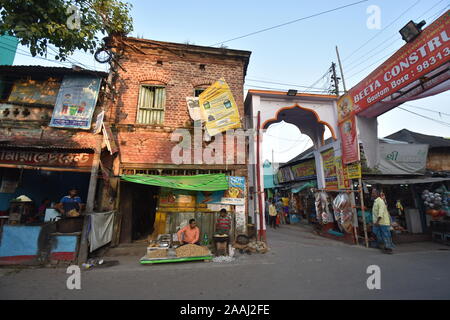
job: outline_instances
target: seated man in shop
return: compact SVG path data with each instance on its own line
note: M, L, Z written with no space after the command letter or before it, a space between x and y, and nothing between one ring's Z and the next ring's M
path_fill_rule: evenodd
M77 195L78 193L77 189L73 188L69 191L69 195L66 196L61 199L59 203L55 206L55 210L56 209L62 213L64 217L72 217L79 216L84 208L84 204L81 203L81 198Z
M231 227L231 220L227 213L227 210L223 208L223 209L220 210L220 215L217 219L216 226L216 233L219 234L224 234L229 235L229 234Z
M199 245L200 230L197 226L195 219L190 219L189 221L189 225L186 226L181 229L177 232L178 240L180 241L181 245L190 244L195 244Z

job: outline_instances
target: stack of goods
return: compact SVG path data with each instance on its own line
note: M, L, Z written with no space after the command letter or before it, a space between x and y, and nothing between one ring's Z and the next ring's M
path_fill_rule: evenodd
M422 199L424 200L424 204L426 208L426 214L431 216L436 219L450 215L450 211L448 206L450 201L449 197L450 193L444 188L438 189L434 192L430 192L429 190L424 190L422 194Z
M200 246L193 244L188 244L182 246L175 249L176 255L178 257L198 257L209 256L210 252L208 248L204 246Z
M152 242L147 248L147 253L146 257L149 258L166 258L168 255L168 248L164 247L161 247L156 241L152 241Z

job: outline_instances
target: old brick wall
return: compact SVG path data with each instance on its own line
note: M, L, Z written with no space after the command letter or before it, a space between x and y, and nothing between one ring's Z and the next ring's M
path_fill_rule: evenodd
M187 45L174 46L170 43L170 49L164 46L133 40L132 45L140 50L135 50L127 46L123 57L120 61L119 78L116 85L118 96L117 102L111 106L108 114L109 120L112 124L120 151L120 158L122 163L144 164L172 164L170 153L176 142L170 142L170 135L177 128L186 128L192 130L192 123L190 119L186 103L186 96L194 96L194 88L206 88L220 78L224 78L230 87L239 109L242 123L244 118L244 101L243 92L245 59L224 54L206 52L192 52ZM136 118L138 110L138 103L139 89L142 84L154 84L166 86L165 122L161 125L148 125L136 124Z

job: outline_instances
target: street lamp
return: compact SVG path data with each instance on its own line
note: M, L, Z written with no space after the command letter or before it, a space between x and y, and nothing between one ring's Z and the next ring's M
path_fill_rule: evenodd
M298 91L293 89L289 89L287 93L288 96L296 96L298 92Z
M408 43L412 42L422 31L421 28L427 23L423 20L417 24L412 20L406 24L399 32L402 36L402 39L406 41Z

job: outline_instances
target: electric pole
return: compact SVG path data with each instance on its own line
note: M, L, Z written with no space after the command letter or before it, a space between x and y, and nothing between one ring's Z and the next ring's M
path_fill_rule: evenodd
M330 92L331 93L336 95L339 96L339 82L340 78L338 77L337 76L336 69L336 65L333 61L331 68L330 67L330 72L332 73L331 77L332 81L332 84Z

